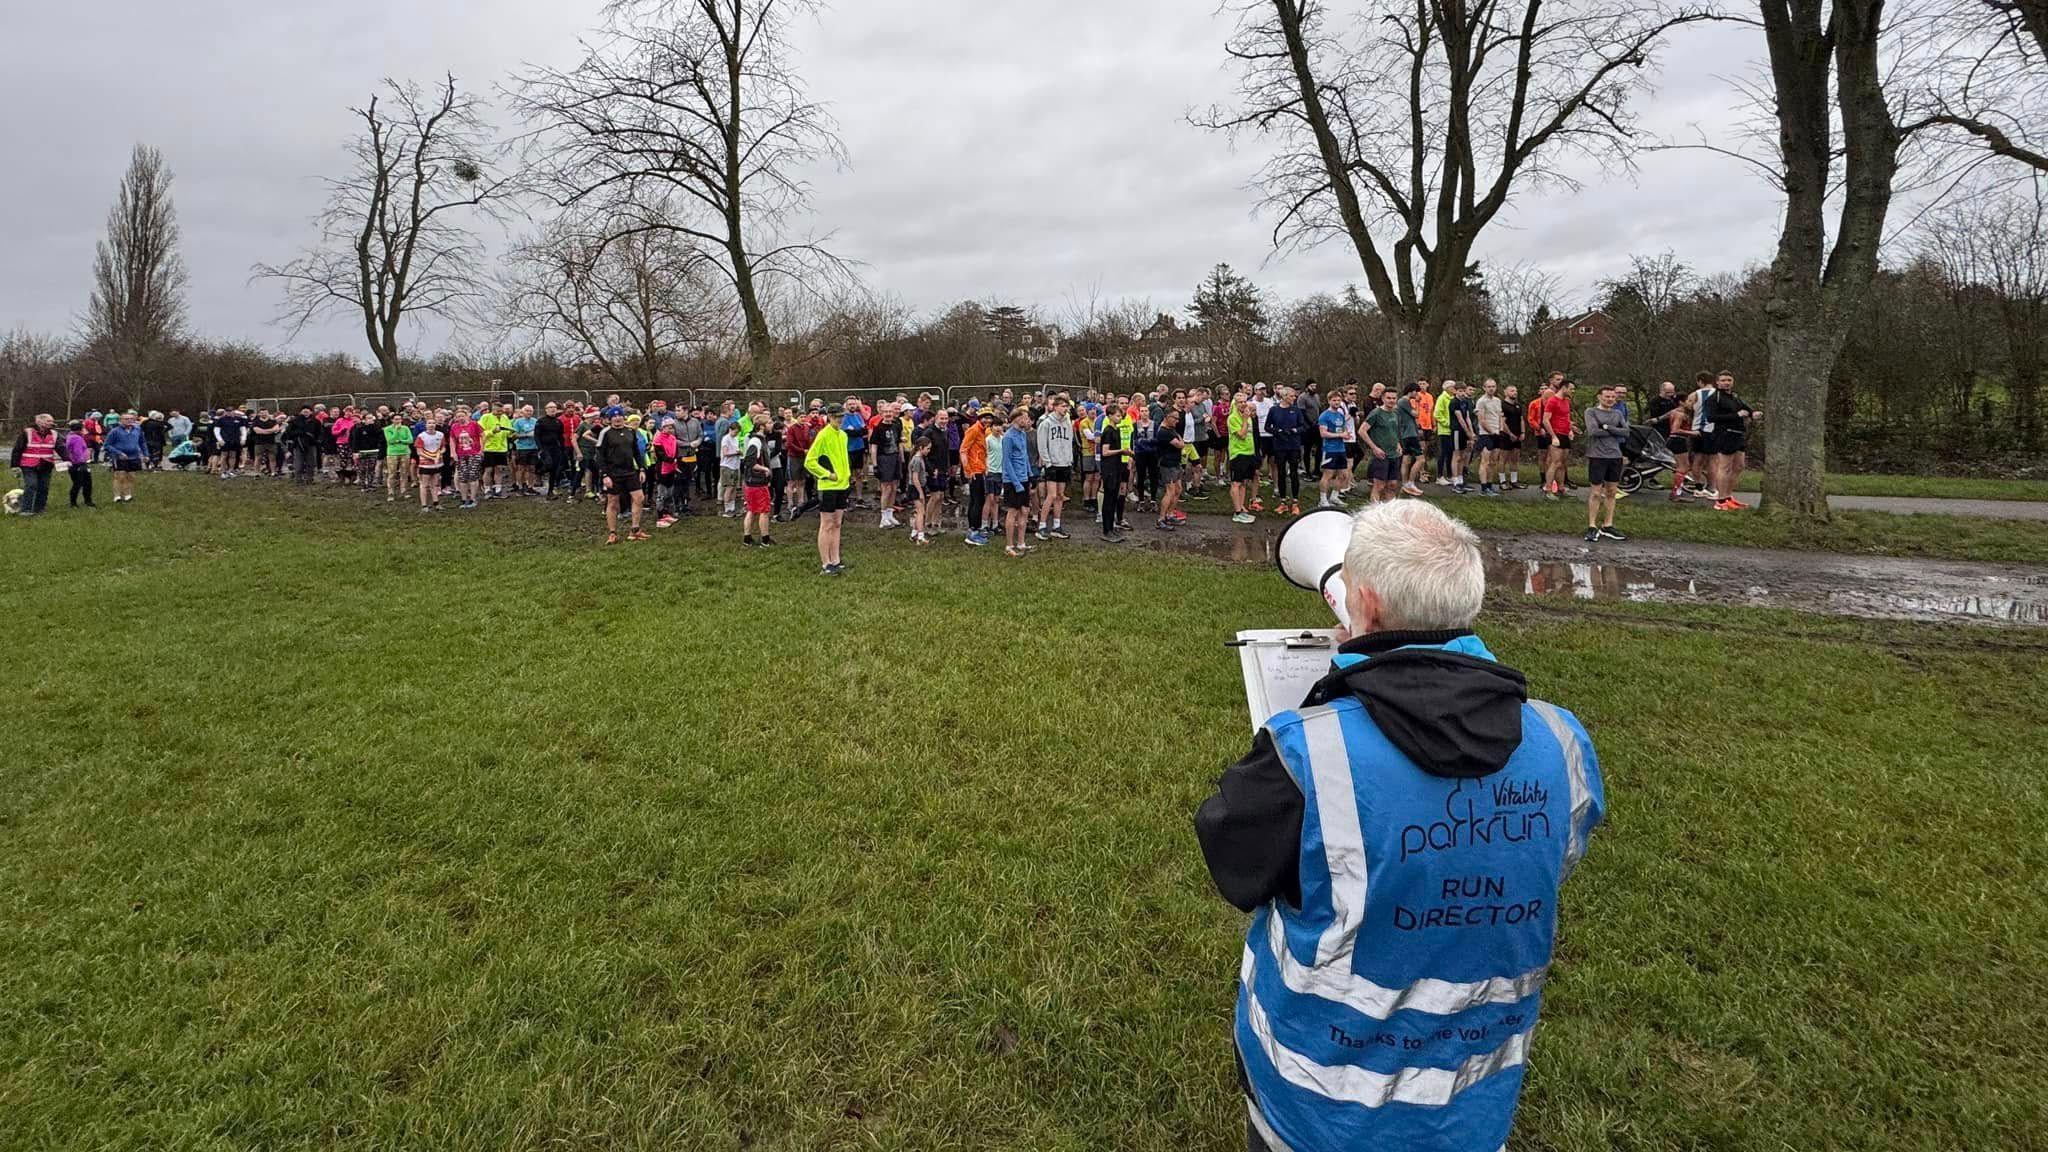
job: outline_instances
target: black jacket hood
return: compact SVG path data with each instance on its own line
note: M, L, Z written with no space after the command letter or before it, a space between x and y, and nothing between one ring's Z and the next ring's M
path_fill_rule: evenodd
M1379 730L1414 763L1433 776L1477 779L1495 772L1504 766L1522 740L1521 710L1528 697L1524 675L1498 662L1432 647L1407 647L1413 645L1440 645L1470 634L1467 630L1429 632L1412 631L1376 633L1346 642L1339 652L1370 657L1347 668L1334 669L1311 692L1305 705L1316 705L1356 695Z

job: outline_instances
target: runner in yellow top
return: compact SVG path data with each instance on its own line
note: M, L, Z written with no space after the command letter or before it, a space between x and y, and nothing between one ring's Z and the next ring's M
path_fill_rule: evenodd
M477 422L483 430L483 487L487 498L498 499L503 497L502 483L504 470L508 462L513 421L509 403L501 403L495 410L486 412L478 417Z
M1228 440L1228 464L1234 513L1232 520L1238 523L1252 523L1256 519L1247 509L1248 491L1256 482L1258 459L1256 452L1256 414L1248 395L1240 394L1234 400L1227 420Z

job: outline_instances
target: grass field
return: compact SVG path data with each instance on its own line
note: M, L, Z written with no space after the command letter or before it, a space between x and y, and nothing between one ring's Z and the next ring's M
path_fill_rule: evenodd
M1318 622L1320 605L1257 568L1079 547L1012 562L947 541L925 550L856 529L842 581L816 577L803 535L777 554L748 554L701 522L633 547L598 547L586 515L515 506L444 518L250 485L150 485L138 507L0 525L17 667L0 718L14 745L0 793L0 1148L1218 1150L1242 1146L1227 1029L1243 919L1213 896L1189 827L1192 810L1248 738L1229 632ZM2048 642L2038 633L1824 621L1772 613L1578 606L1511 599L1491 606L1483 634L1544 695L1580 712L1603 756L1612 817L1564 895L1560 949L1514 1149L2036 1149L2048 1147L2047 852L2039 733L2048 727Z
M1983 478L1887 474L1827 473L1826 490L1839 495L2030 501L2048 501L2048 480ZM1738 485L1739 491L1761 491L1763 477L1759 470L1744 471Z

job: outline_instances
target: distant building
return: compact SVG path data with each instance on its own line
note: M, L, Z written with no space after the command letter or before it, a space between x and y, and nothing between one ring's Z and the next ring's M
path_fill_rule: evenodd
M1211 364L1210 350L1197 329L1185 328L1170 314L1160 313L1141 335L1133 347L1112 357L1112 370L1120 377L1154 378L1206 372Z
M1611 340L1611 320L1604 311L1595 309L1573 318L1557 322L1553 327L1553 332L1561 337L1568 344L1574 347L1604 346Z
M1016 334L1004 349L1006 355L1033 364L1044 364L1056 359L1059 353L1060 335L1056 326L1047 325L1026 327Z

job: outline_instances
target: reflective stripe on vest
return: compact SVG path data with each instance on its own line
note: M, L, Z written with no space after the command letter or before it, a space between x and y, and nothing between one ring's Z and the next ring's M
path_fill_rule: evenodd
M1474 1054L1452 1068L1412 1066L1393 1072L1377 1072L1359 1065L1324 1065L1293 1051L1277 1040L1258 996L1246 991L1250 1027L1273 1066L1288 1083L1327 1099L1375 1109L1390 1104L1441 1106L1450 1104L1459 1093L1493 1075L1525 1063L1535 1025L1513 1034L1491 1051Z
M56 457L56 434L54 430L40 435L35 428L25 429L26 445L21 458L21 468L38 468L46 464L54 464Z
M1529 704L1543 720L1558 742L1563 753L1570 790L1570 815L1563 876L1568 877L1585 853L1589 830L1583 825L1591 805L1591 793L1587 778L1583 753L1576 737L1557 709L1549 703L1531 699Z

